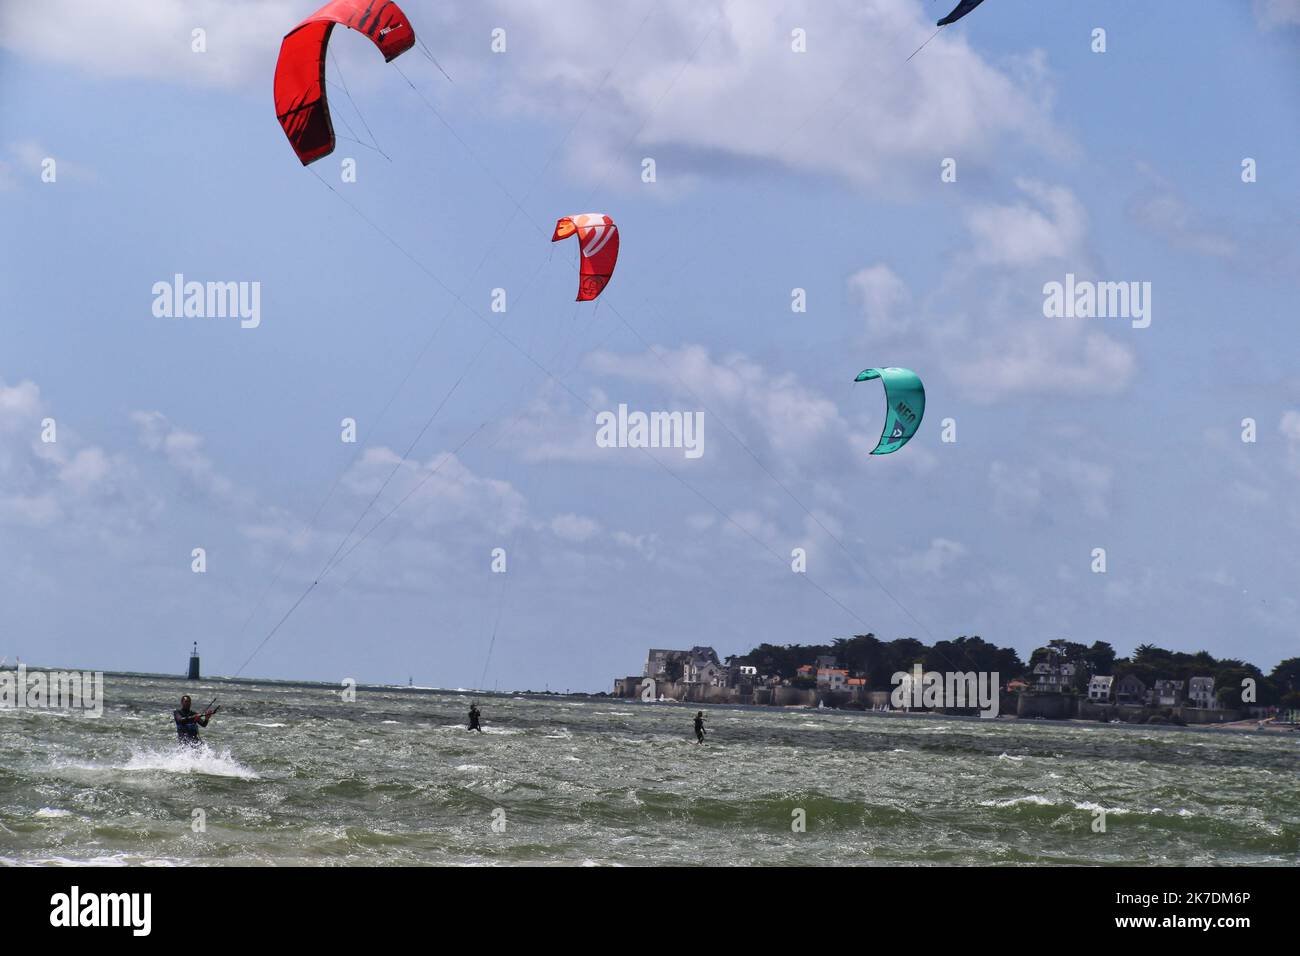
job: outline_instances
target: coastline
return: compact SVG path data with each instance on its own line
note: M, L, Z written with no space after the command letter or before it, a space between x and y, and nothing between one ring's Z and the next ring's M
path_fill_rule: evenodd
M1075 718L1022 717L1012 714L1000 714L993 718L928 711L880 711L819 707L803 704L785 705L679 701L668 699L652 701L621 697L605 692L558 692L527 690L504 691L402 684L358 683L354 686L357 691L454 696L484 699L545 701L562 700L644 707L680 707L714 711L763 712L793 712L859 718L938 720L981 723L1040 724L1114 730L1202 731L1223 733L1272 734L1298 733L1300 727L1277 723L1271 718L1254 718L1222 723L1188 724L1105 722ZM338 692L339 683L315 680L209 676L193 681L180 674L106 670L101 672L105 678L143 679L209 689L216 687L282 687L286 689L319 689ZM26 664L28 671L81 670L74 668ZM17 671L14 665L5 665L0 672Z

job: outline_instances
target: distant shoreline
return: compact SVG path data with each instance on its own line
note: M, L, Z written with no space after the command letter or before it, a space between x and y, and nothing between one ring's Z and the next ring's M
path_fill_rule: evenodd
M1077 719L1022 718L1015 715L999 715L994 718L920 711L879 711L815 707L811 705L787 705L688 702L671 700L649 702L636 698L617 697L606 692L561 692L526 690L492 691L418 685L358 683L356 690L449 695L482 698L506 699L518 697L531 700L574 700L640 707L680 707L722 711L797 712L849 716L862 718L943 720L983 723L991 721L1115 730L1157 730L1255 734L1260 733L1277 734L1296 733L1298 728L1257 718L1232 722L1182 725L1175 724L1115 723ZM136 678L174 682L195 687L217 684L234 687L270 686L303 689L328 689L332 694L340 688L339 682L281 679L212 676L193 681L183 674L118 671L100 671L107 678ZM29 671L82 670L88 669L25 664ZM16 671L16 665L5 664L0 671Z

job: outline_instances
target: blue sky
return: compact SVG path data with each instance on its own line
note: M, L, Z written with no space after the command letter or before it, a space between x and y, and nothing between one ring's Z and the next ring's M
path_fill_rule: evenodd
M1082 3L991 0L907 61L947 5L910 0L403 3L450 82L416 48L388 65L359 34L335 32L330 86L338 149L304 170L275 122L270 85L280 38L313 3L122 2L114 5L6 2L0 16L0 592L0 657L108 669L179 670L194 639L211 674L236 671L319 573L360 515L362 530L412 496L315 588L247 667L250 675L514 688L597 689L640 668L646 647L710 644L726 655L762 642L819 642L863 632L931 640L971 633L1027 653L1052 637L1202 650L1270 666L1297 653L1300 409L1295 299L1300 279L1300 189L1297 185L1300 7L1294 0ZM706 410L704 457L596 447L594 410ZM180 271L189 279L261 283L261 323L154 317L151 287ZM606 211L620 224L622 258L599 307L576 304L575 244L548 242L558 215ZM1152 321L1045 318L1042 286L1065 278L1152 283ZM888 458L868 458L883 421L883 396L853 375L882 364L916 368L928 387L926 420L912 444ZM489 320L565 384L558 385L485 325ZM401 457L458 377L463 379L404 463ZM367 126L384 153L342 138ZM361 441L341 443L339 421L356 417ZM794 547L807 549L807 575L789 569ZM507 574L489 572L495 547L507 549ZM493 288L507 290L507 312L488 311ZM207 573L191 572L191 549L206 549ZM506 29L506 52L490 52L492 28ZM808 312L791 312L793 288L806 289ZM357 160L357 182L340 182L343 159ZM943 159L957 160L957 182L940 182ZM1242 183L1242 159L1257 161L1258 182ZM807 53L790 50L794 29L807 31ZM57 422L57 442L40 441L45 418ZM1106 549L1106 573L1092 572L1094 548Z

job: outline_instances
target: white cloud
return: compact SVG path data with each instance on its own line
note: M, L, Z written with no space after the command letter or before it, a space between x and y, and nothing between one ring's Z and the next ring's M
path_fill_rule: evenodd
M8 387L0 380L0 432L18 432L29 428L34 434L39 425L40 393L39 388L31 380L25 380L16 385Z
M613 377L627 382L651 384L670 394L683 410L712 410L715 420L705 411L706 440L713 446L733 442L722 426L723 422L760 456L764 445L780 456L797 454L845 427L834 403L801 384L793 374L769 371L757 362L738 352L715 360L705 346L685 345L677 349L658 348L656 353L619 354L597 350L586 358L585 366L596 374ZM705 408L696 408L692 403L698 398Z
M555 535L563 540L576 543L581 543L589 540L599 533L600 525L595 519L570 513L555 516L550 523L550 529Z
M1061 260L1079 255L1087 227L1087 217L1081 202L1065 187L1051 186L1027 179L1016 179L1016 186L1031 200L1007 204L983 203L971 207L966 216L975 261L986 265L1026 266L1049 260Z
M954 267L944 272L935 291L922 298L911 293L887 264L879 263L857 273L850 281L851 289L863 303L871 343L878 346L878 336L905 348L927 380L944 373L970 402L995 403L1029 394L1116 394L1129 385L1137 371L1135 349L1110 334L1104 319L1048 319L1042 314L1044 277L1062 280L1067 272L1085 275L1092 271L1087 252L1087 216L1080 202L1069 189L1020 178L1016 184L1022 198L1002 203L978 203L966 212L969 246L952 254ZM891 312L901 306L916 314L910 326L888 320Z
M0 44L14 54L108 77L144 77L174 84L230 87L268 84L282 35L311 10L291 0L119 0L107 4L77 0L6 0L0 7ZM191 52L193 30L206 30L207 52Z
M1257 21L1262 29L1266 30L1300 24L1300 0L1253 0L1253 8Z
M710 174L719 161L780 165L897 191L899 170L932 170L935 156L955 155L976 167L1016 143L1056 155L1065 137L1050 119L1051 84L1040 54L1030 53L1004 70L988 63L955 31L942 34L911 64L905 58L933 29L931 12L911 0L819 0L791 13L749 0L660 0L646 20L642 8L596 0L568 0L560 17L551 3L486 0L475 4L410 6L418 33L448 67L461 90L488 89L498 110L570 124L581 115L581 149L566 150L561 159L586 183L619 181L639 188L640 158L648 154L667 159L674 174L661 180L657 196L674 191L673 183ZM167 83L264 90L269 83L282 36L312 8L287 0L119 0L110 4L55 0L8 0L0 9L0 42L13 53L104 76L144 77ZM342 64L352 83L397 82L358 37L330 48L350 61ZM509 30L509 55L487 53L488 30L502 24ZM798 55L789 49L791 22L808 31L810 52ZM191 52L191 33L198 27L207 32L207 53ZM418 49L401 61L403 69L424 69Z
M621 530L615 532L612 536L614 542L622 547L635 551L648 561L655 558L659 538L659 534L651 533L636 535Z
M233 501L238 497L233 482L219 472L202 450L203 438L174 424L159 411L135 411L129 417L137 427L139 440L145 448L162 454L167 462L201 491L227 501Z
M0 523L22 524L34 527L42 527L55 523L64 517L64 512L55 496L49 493L30 495L0 493Z
M25 380L11 387L0 381L0 522L44 527L65 521L83 535L129 529L155 505L149 490L140 486L139 478L126 456L109 454L101 447L85 443L68 424L59 422L34 382ZM43 422L52 418L54 427L47 433ZM49 433L55 441L42 440Z
M905 282L887 265L877 264L861 269L848 279L851 296L860 304L864 314L868 334L875 336L906 334L911 328L912 324L909 312L911 304L911 294Z
M747 0L665 0L610 75L598 104L586 120L582 167L586 178L632 181L639 168L621 153L630 139L638 156L671 153L673 167L707 171L720 159L772 163L819 174L831 174L869 188L887 182L896 190L899 169L932 169L935 156L958 155L975 166L1012 141L1051 152L1063 138L1048 119L1050 82L1039 58L1025 57L1016 76L989 65L957 34L941 34L918 61L906 64L906 57L933 29L929 12L909 0L830 0L807 4L795 14ZM642 15L637 9L590 0L568 6L573 16L559 18L545 4L489 3L492 12L508 10L516 35L528 38L511 57L511 97L519 110L568 116L585 91L596 88L624 38L634 35ZM792 22L807 30L809 53L797 55L789 49Z
M437 453L425 461L407 460L403 462L397 453L385 446L367 449L345 475L344 484L362 507L383 487L385 491L371 513L373 517L362 525L366 528L401 504L391 520L405 527L420 530L453 523L466 523L488 528L501 533L509 533L524 522L526 510L524 498L509 482L477 475L453 453ZM384 488L384 482L397 469Z
M79 450L60 470L58 478L79 493L84 494L108 476L113 468L107 455L99 447L90 447Z

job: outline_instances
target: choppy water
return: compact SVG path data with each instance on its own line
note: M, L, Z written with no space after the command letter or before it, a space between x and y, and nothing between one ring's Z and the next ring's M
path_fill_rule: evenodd
M329 688L187 683L170 679L109 677L103 717L89 719L26 711L0 711L0 862L123 864L890 864L1178 864L1300 864L1300 735L1184 731L1008 721L975 721L777 709L707 709L708 743L696 747L691 729L694 705L480 697L487 733L466 733L467 694L362 689L350 705ZM199 706L218 693L223 707L198 752L177 748L169 712L187 689ZM1093 832L1096 809L1106 809L1106 833ZM204 833L191 829L195 810L207 816ZM798 810L806 815L806 833L791 829Z

